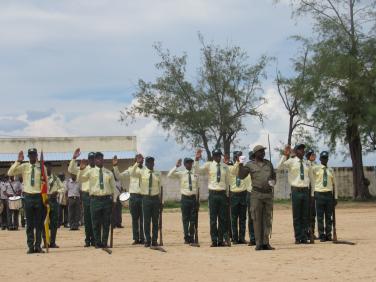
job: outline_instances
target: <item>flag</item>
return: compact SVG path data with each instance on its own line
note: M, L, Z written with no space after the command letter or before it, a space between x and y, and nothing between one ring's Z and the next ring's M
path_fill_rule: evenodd
M50 232L49 228L50 220L49 214L50 216L50 207L48 201L48 180L47 173L45 170L43 151L41 151L41 161L40 159L41 167L41 192L43 203L43 204L46 208L46 216L44 221L45 237L45 239L46 249L48 253L48 249L50 242Z

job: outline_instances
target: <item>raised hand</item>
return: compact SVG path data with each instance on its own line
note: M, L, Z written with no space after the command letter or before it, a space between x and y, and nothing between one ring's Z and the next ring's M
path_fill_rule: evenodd
M136 158L136 162L139 164L142 164L144 159L142 155L143 154L138 154Z
M284 154L286 157L290 156L291 152L291 146L289 145L287 145L284 150Z
M198 161L202 158L202 150L200 149L199 148L196 152L195 156L195 160Z
M224 158L223 162L226 164L228 164L230 160L230 156L228 154L224 154Z
M112 164L113 166L117 166L118 164L118 160L116 155L115 155L112 160Z
M18 154L18 160L17 158L18 162L22 162L24 159L24 155L23 151L20 151Z
M81 148L77 148L74 152L73 157L73 159L75 159L80 156L80 152L81 154L80 149Z
M82 159L80 162L80 170L81 170L85 169L88 163L89 162L85 159Z
M176 162L176 166L177 168L181 166L182 164L182 159L180 159Z

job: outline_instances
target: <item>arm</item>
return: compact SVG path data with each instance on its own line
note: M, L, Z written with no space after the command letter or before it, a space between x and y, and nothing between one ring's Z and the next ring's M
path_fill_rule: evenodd
M234 165L230 166L228 166L229 168L229 173L234 176L238 176L240 168L240 164L237 160Z
M207 162L202 166L200 168L199 162L197 161L195 161L193 165L194 170L198 173L204 173L208 172L209 166L210 164L211 163Z
M17 161L10 167L10 169L8 171L8 176L13 176L22 175L24 166L22 166L21 162Z
M179 176L179 174L177 170L177 167L176 166L172 168L169 172L167 176L167 177L172 178L178 178Z
M83 169L80 169L77 175L77 180L82 183L88 181L90 177L90 170L91 172L90 168L87 167Z
M136 162L133 166L129 168L129 172L130 176L135 177L139 177L141 176L141 172L139 168L138 167L138 163Z
M76 162L76 159L72 159L69 164L68 168L68 172L75 175L78 175L80 169L79 168L79 167Z
M290 160L292 159L287 159L287 158L284 154L280 160L277 166L277 170L288 169L289 169L289 167L291 162Z

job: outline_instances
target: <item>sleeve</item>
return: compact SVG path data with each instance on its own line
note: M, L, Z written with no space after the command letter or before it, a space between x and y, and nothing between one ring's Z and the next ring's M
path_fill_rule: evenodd
M75 175L78 175L79 170L80 170L77 164L76 159L72 159L69 164L68 168L68 172Z
M234 176L238 176L239 172L240 163L239 162L235 162L235 164L231 166L228 166L229 169L229 173Z
M16 161L10 168L8 171L8 176L13 176L22 175L24 167L20 162Z
M130 176L135 177L140 177L141 175L140 169L138 168L138 164L137 161L134 165L129 168L129 172Z
M121 173L120 172L118 166L114 166L113 169L116 179L120 180L120 179L124 178L123 179L128 176L130 176L130 174L129 170L126 170Z
M82 183L88 181L90 177L90 172L91 170L87 168L83 169L85 170L79 170L78 174L77 175L77 180Z
M200 168L200 166L198 161L194 161L193 167L197 174L198 173L206 173L208 171L210 163L208 162L207 162L202 166Z
M288 169L290 164L290 159L286 159L288 158L284 155L283 155L279 162L277 166L277 170Z
M167 177L171 178L175 178L179 177L178 170L177 172L177 168L176 166L172 168L167 175Z

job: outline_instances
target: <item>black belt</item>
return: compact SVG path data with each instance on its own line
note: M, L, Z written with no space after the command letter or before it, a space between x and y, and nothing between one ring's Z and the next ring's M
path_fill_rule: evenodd
M316 191L313 193L319 193L321 195L333 195L332 191L322 192Z
M159 195L142 195L143 198L149 198L154 199L155 198L159 198Z
M294 192L301 192L308 191L308 187L301 187L291 186L291 190Z
M266 188L266 189L253 186L252 188L252 192L253 191L261 193L268 194L273 192L272 188Z
M182 198L191 199L196 199L196 195L190 195L190 196L182 194L181 196Z
M235 192L231 191L231 195L237 195L242 196L247 194L247 191Z
M224 194L227 192L224 190L209 190L209 194Z
M67 198L71 199L79 199L81 197L77 196L71 196Z
M41 197L41 193L28 193L24 192L24 195L28 197Z
M143 196L141 194L137 193L130 193L130 196L133 197L137 197L141 198Z
M89 196L93 199L103 200L108 199L112 199L112 196L108 195L98 196L94 195Z

